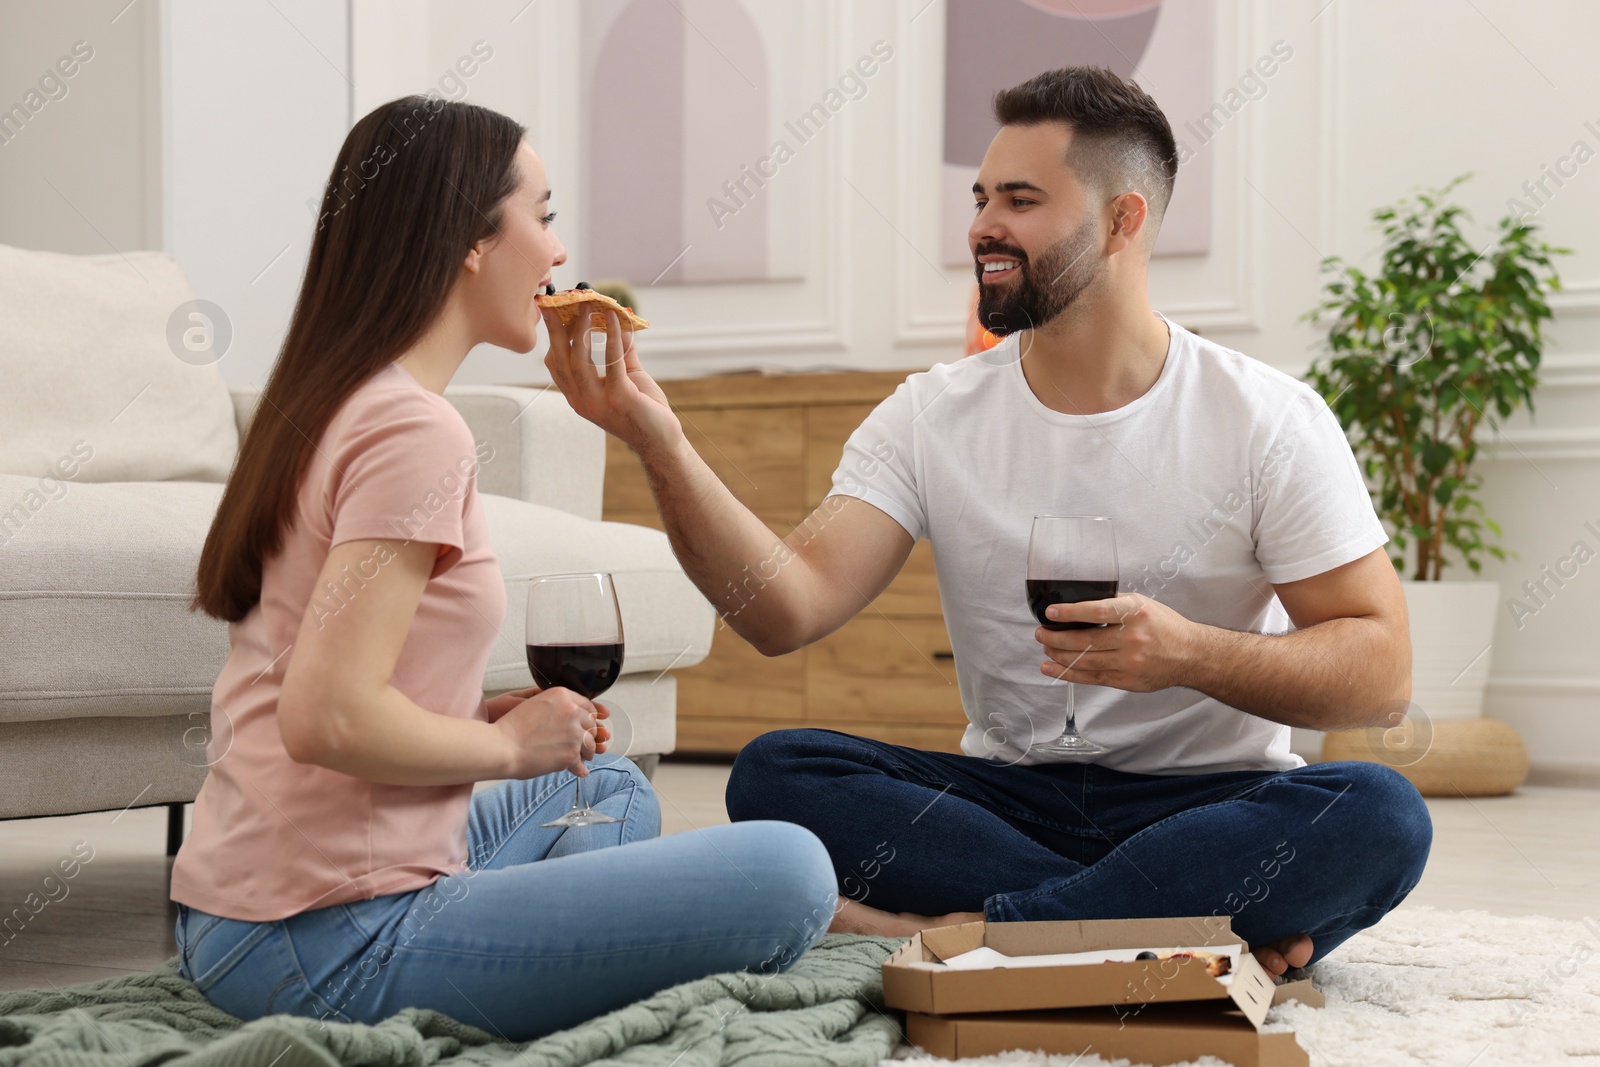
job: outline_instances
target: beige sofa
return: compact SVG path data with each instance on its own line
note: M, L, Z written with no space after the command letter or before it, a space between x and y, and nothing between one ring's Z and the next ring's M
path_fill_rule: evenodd
M210 763L227 757L226 721L221 715L213 737L210 692L228 652L227 626L187 609L200 549L259 394L227 389L217 365L176 354L170 324L191 296L180 269L163 253L75 257L0 247L0 539L0 819L169 805L168 855L181 838L182 804L194 799ZM600 521L604 435L572 413L559 392L501 387L453 387L446 392L480 445L479 486L507 590L508 609L482 684L489 695L531 684L523 637L527 585L536 574L605 569L615 576L626 636L624 675L604 699L613 708L620 750L649 768L674 745L675 685L667 670L699 663L709 648L715 614L678 567L663 533L639 526Z

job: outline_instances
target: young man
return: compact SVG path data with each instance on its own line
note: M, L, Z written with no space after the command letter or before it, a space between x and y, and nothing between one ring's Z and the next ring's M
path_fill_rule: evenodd
M910 376L850 437L829 498L782 542L732 496L687 443L663 396L613 326L602 379L587 360L586 341L557 332L547 365L576 410L618 436L641 456L678 559L732 627L766 655L786 654L839 628L888 586L919 537L931 540L968 726L959 755L920 751L824 730L776 730L745 747L733 769L726 798L732 819L778 818L809 827L827 846L847 897L834 928L895 935L947 922L1226 915L1271 973L1308 964L1397 905L1421 877L1432 826L1417 791L1390 768L1364 762L1307 765L1288 750L1290 725L1334 731L1394 723L1409 705L1410 650L1405 602L1360 472L1336 419L1313 389L1282 372L1194 335L1152 311L1145 289L1150 252L1178 170L1171 127L1148 94L1105 70L1066 67L997 95L998 130L979 172L969 241L980 286L980 321L1006 341L988 352ZM1054 607L1056 620L1105 624L1102 628L1049 631L1036 624L1023 593L1030 520L1041 513L1112 516L1123 582L1115 598ZM1076 683L1080 732L1111 750L1086 764L1030 750L1061 732L1065 681Z

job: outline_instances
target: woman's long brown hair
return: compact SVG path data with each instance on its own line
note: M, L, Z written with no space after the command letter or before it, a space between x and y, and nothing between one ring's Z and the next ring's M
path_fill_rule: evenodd
M358 121L346 137L330 176L288 332L232 471L202 551L191 609L231 623L242 619L260 600L264 563L280 550L292 522L299 488L316 444L339 408L356 389L415 343L443 308L471 245L496 233L504 201L519 181L513 160L526 130L508 117L480 106L412 95L382 105Z

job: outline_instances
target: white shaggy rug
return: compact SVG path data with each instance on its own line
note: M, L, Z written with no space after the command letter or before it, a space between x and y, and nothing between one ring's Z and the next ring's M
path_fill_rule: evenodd
M1546 1067L1600 1067L1600 918L1580 922L1538 917L1497 917L1481 911L1444 911L1422 906L1402 906L1374 927L1352 938L1309 972L1315 985L1327 996L1326 1007L1315 1009L1290 1001L1269 1013L1268 1028L1292 1027L1315 1067L1502 1067ZM1128 1061L1022 1051L957 1061L970 1067L1124 1067ZM947 1063L903 1045L883 1067ZM1221 1061L1206 1056L1184 1067L1221 1067Z

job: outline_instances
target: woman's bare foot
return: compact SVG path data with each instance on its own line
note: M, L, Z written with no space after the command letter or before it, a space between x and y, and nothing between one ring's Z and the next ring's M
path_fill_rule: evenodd
M1308 963L1313 953L1313 943L1307 934L1299 934L1256 949L1252 953L1265 970L1274 977L1281 976L1291 967L1303 967Z
M850 899L841 899L828 932L858 934L874 936L909 937L925 929L982 920L985 916L980 912L960 912L939 916L926 916L909 913L893 913L870 907Z

